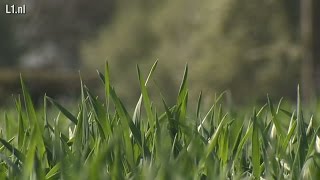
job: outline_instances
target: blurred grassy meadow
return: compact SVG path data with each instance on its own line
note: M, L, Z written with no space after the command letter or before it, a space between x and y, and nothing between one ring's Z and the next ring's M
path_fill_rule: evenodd
M12 1L2 0L0 6L5 7L9 4L26 5L28 13L20 15L10 15L0 12L0 111L0 179L213 179L315 179L320 177L319 105L317 100L320 83L317 50L320 40L316 30L308 31L309 23L303 7L310 7L297 0L260 0L220 0L195 2L190 0L154 1L141 0L135 1L123 0L87 1L83 0L63 2L59 1L16 0ZM317 17L318 10L314 8L313 16Z

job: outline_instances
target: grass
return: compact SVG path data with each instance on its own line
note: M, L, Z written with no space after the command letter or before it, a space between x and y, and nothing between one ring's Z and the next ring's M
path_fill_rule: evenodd
M222 100L223 94L215 98L209 111L205 112L202 102L201 92L196 107L188 107L188 85L187 81L188 67L186 67L175 106L168 106L164 97L162 103L164 107L156 107L149 96L148 84L157 66L156 61L146 79L137 65L138 78L141 91L141 95L133 112L129 112L115 91L109 75L109 68L107 63L104 73L97 72L105 88L105 98L97 97L81 82L81 97L76 113L72 112L55 100L45 96L42 110L36 110L24 82L21 77L21 84L23 95L15 98L15 112L5 113L0 136L0 175L1 179L228 179L314 179L320 176L320 159L319 152L320 148L319 129L315 124L313 119L305 119L301 105L299 86L297 96L297 104L295 110L289 111L282 107L282 100L275 105L268 96L265 106L254 108L252 112L244 116L230 110L225 110ZM48 106L55 108L60 112L54 117L49 116Z

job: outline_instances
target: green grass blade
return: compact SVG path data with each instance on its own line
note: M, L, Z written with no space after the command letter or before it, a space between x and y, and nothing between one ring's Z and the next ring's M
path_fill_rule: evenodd
M310 157L314 151L315 149L315 145L316 139L320 130L320 126L319 125L317 129L316 129L314 134L313 135L311 142L310 142L307 154L306 159Z
M5 140L1 138L0 137L0 142L12 153L22 162L24 162L25 158L24 154L13 146L8 142Z
M97 73L99 77L103 84L105 84L105 76L98 70L96 70Z
M203 130L203 125L213 111L215 106L215 104L213 104L210 108L209 110L203 119L200 123L197 129L198 131L199 133L202 128Z
M200 111L202 99L202 91L201 91L198 98L197 105L196 116L198 120L200 117Z
M239 158L240 154L243 150L243 148L245 144L249 138L251 135L252 137L253 128L253 124L249 124L246 132L244 136L242 137L241 142L240 142L233 160L233 167L237 166L238 162L239 162Z
M116 109L119 114L119 116L122 120L123 119L130 129L134 137L137 141L139 143L140 147L142 147L142 143L141 134L140 130L137 128L128 114L128 113L121 102L113 88L111 88L110 91L110 95L115 105Z
M87 147L88 149L90 134L89 116L90 118L87 106L87 101L88 99L85 93L85 84L84 86L83 81L80 73L79 71L80 82L81 98L82 116L81 115L82 121L82 143L86 149Z
M5 127L6 131L6 138L10 138L12 133L11 130L12 132L11 123L9 121L8 116L6 112L4 112Z
M51 102L49 103L51 103L56 107L57 107L58 110L62 112L62 114L66 117L72 122L75 124L79 123L78 122L77 118L70 112L60 104L56 101L53 99L49 97L46 98Z
M31 179L32 174L34 169L34 159L36 158L34 158L36 150L36 147L35 146L31 146L27 153L26 152L26 157L23 169L23 178L21 179Z
M27 115L30 122L37 127L38 130L40 130L40 129L36 113L29 93L21 76L20 77L22 90L25 103L25 106L27 111Z
M8 158L9 157L1 153L0 154L0 160L1 158L4 162L5 160L6 165L10 167L12 167L14 175L20 175L21 171L16 163L15 163Z
M280 108L281 113L282 112L289 117L291 117L292 115L293 114L295 113L293 113L292 113L286 110ZM295 120L296 118L297 120L297 116L295 115L293 116Z
M289 143L293 136L296 129L297 123L297 121L293 121L294 117L294 113L293 112L290 123L291 124L286 137L285 138L285 139L282 146L283 150L286 150L289 144Z
M186 96L187 92L187 86L188 70L188 65L186 65L185 68L183 78L179 89L178 98L177 104L178 106L183 103L184 100Z
M260 177L261 170L260 165L260 157L261 155L260 150L259 133L259 128L257 122L257 118L256 113L254 110L253 120L253 124L252 141L252 160L253 170L253 174L256 179L259 179Z
M155 124L155 120L154 116L152 112L150 99L146 88L145 82L142 77L139 66L137 64L137 69L138 77L140 85L140 87L143 99L144 105L147 115L147 116L152 132L153 130Z
M152 66L147 77L146 81L145 82L146 87L150 79L154 73L156 68L158 64L158 60L156 60L154 64Z
M263 105L257 113L257 116L261 116L260 115L263 111L268 105L268 103L264 104L266 105Z
M89 90L89 89L86 88L86 91L89 97L90 102L93 108L93 113L94 111L95 118L98 123L98 125L101 132L102 130L101 134L103 134L103 138L105 138L110 135L112 134L111 126L109 121L108 121L106 112L102 104L95 98L93 96Z
M240 127L237 133L236 132L236 137L237 137L235 141L233 146L232 147L233 159L235 158L236 154L237 151L239 146L240 146L241 139L243 138L241 135L243 131L244 126L244 122Z
M187 81L188 75L188 65L186 64L183 77L179 90L177 102L177 106L179 107L178 116L178 121L184 121L186 118L187 109L188 97Z
M279 119L277 117L276 111L273 106L273 103L269 96L267 96L268 102L269 107L271 115L272 115L272 122L274 123L276 130L280 137L278 138L282 138L284 135L285 134L281 127Z
M208 144L208 146L205 154L205 158L208 158L209 156L216 146L220 133L222 130L227 121L227 113L222 119L213 135L212 135Z
M134 111L133 118L134 123L138 123L139 120L141 115L141 107L143 95L141 94L139 98L138 103L137 103ZM157 60L153 65L148 75L144 85L147 86L147 85L155 70L157 66L158 62ZM141 87L141 84L140 85Z
M222 134L221 139L221 144L219 144L219 148L221 153L220 156L222 163L222 167L224 167L226 165L229 154L229 138L230 140L229 135L230 131L229 130L229 125L227 125L227 127Z
M105 90L107 101L109 101L110 93L110 86L111 88L110 79L110 75L109 66L108 62L106 62L105 67L105 76L104 80L105 84Z
M135 107L135 109L133 115L133 121L137 127L140 127L141 109L142 101L142 97L141 95Z
M179 109L179 120L180 122L185 120L186 118L187 111L188 99L188 91L186 91L185 96L186 97L184 97Z
M44 155L45 151L45 146L44 144L42 134L43 136L43 128L39 128L44 126L42 122L40 127L40 122L39 122L36 114L35 109L33 104L29 93L21 76L20 74L20 78L23 95L25 103L25 106L27 111L27 115L29 120L32 124L31 125L33 126L35 135L35 139L32 140L36 142L39 151L41 155Z
M57 163L54 167L53 166L47 174L46 173L45 179L48 180L57 179L60 172L61 164L62 163Z
M302 167L304 162L305 162L307 150L308 149L306 133L306 128L304 122L301 106L300 89L298 84L297 91L297 131L298 139L300 139L299 143L300 143L298 150L299 156L300 160L299 158L300 166Z
M16 110L18 114L18 147L21 148L22 148L23 144L23 142L25 138L24 133L25 135L25 127L23 119L22 110L21 100L19 96L18 98L15 99L16 109Z
M164 99L162 99L162 100L165 110L167 116L168 124L169 122L168 127L170 134L172 142L175 138L179 130L178 125L178 124L175 120L172 113L169 109L169 108L166 103Z

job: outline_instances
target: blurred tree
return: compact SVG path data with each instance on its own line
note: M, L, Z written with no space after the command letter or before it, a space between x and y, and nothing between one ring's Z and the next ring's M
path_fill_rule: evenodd
M314 101L316 97L319 97L320 93L320 0L301 0L301 38L303 50L302 73L302 81L303 95L306 102L310 102Z
M123 84L136 83L134 77L125 76L135 63L147 64L157 58L164 63L160 63L166 77L165 83L170 81L172 85L168 89L174 97L176 88L186 62L190 65L190 83L194 88L196 95L201 90L210 96L230 88L234 98L237 102L255 100L257 96L264 98L267 93L273 94L278 97L286 96L295 97L295 91L299 76L298 60L300 55L298 42L299 38L298 31L299 0L282 0L278 1L266 0L257 1L253 0L217 0L213 1L207 0L197 2L190 0L175 0L158 2L156 7L153 2L146 6L143 0L131 2L127 0L121 0L122 4L113 23L102 32L98 40L84 44L84 54L88 62L92 63L92 59L100 59L104 61L106 57L118 65L119 76L128 77L123 79ZM249 92L248 89L255 89Z
M17 29L18 36L22 45L26 48L27 52L24 57L23 61L35 61L35 63L41 63L37 61L37 58L40 62L43 59L49 61L47 64L60 64L70 68L77 67L80 62L80 45L82 40L96 34L100 27L101 27L111 20L114 8L115 0L104 0L106 1L94 0L90 1L84 0L71 0L67 1L61 0L29 0L22 3L27 3L27 13L25 16L21 16L20 22L18 24L20 28ZM29 62L22 62L27 64Z
M0 45L0 66L11 66L16 64L17 62L17 58L19 54L18 48L15 43L15 39L13 31L13 25L10 16L3 14L5 13L0 13L0 40L1 38ZM1 7L4 6L1 2L0 5Z
M85 65L92 68L102 67L107 59L112 67L116 70L112 72L114 76L119 77L115 83L115 87L117 87L117 91L121 97L125 97L124 99L128 101L135 102L137 97L139 96L139 85L137 82L136 73L136 69L135 67L138 62L141 65L146 64L151 65L158 58L151 55L152 51L157 48L157 39L150 28L150 23L154 20L152 15L154 8L152 1L144 0L138 0L134 1L128 0L118 0L116 4L115 11L112 22L102 31L99 34L98 38L89 39L88 41L84 41L83 46L83 55L86 61L84 61ZM131 90L128 92L128 87ZM129 99L128 96L132 96ZM148 66L145 67L147 70Z
M294 89L298 82L299 73L297 73L297 63L299 59L299 48L297 38L298 36L296 32L298 28L296 20L294 18L296 14L296 10L299 5L297 1L289 2L294 5L287 5L286 0L280 1L275 1L263 0L258 3L253 0L246 0L242 1L233 1L230 5L229 12L226 17L224 27L224 35L233 45L237 47L234 53L234 62L237 66L234 75L228 85L234 93L246 94L249 86L255 89L253 96L262 95L268 93L275 95L279 97L284 96L295 97ZM288 89L293 89L289 92Z

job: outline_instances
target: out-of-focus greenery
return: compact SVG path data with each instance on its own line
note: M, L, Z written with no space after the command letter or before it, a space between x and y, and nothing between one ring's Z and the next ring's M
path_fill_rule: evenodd
M50 55L46 68L59 68L59 66L67 66L71 68L78 68L78 62L82 59L83 69L89 67L94 68L102 66L106 58L115 70L114 75L124 76L116 82L120 94L125 96L126 101L134 102L139 93L137 84L134 78L135 72L133 67L137 63L143 65L149 65L156 59L162 62L159 68L159 73L155 74L159 87L169 87L161 91L173 100L178 83L176 74L182 74L183 66L187 61L190 65L190 82L194 88L194 92L189 93L195 100L200 89L211 98L215 93L225 90L229 90L231 99L237 103L259 101L268 93L278 97L294 97L294 90L299 80L300 73L299 18L299 0L263 0L259 1L249 0L216 0L212 1L206 0L198 2L188 0L156 1L140 0L136 1L124 0L110 0L99 3L84 1L71 1L66 4L47 0L27 5L32 10L25 16L20 16L15 20L1 14L0 32L1 36L0 65L7 65L16 64L18 57L20 62L34 59L33 68L40 64L42 59ZM24 48L17 49L17 45Z
M227 89L231 90L232 97L237 102L256 100L268 93L278 96L294 97L294 88L299 80L299 66L300 52L298 42L298 23L297 10L299 6L299 1L276 1L264 0L260 1L248 0L244 1L230 0L201 1L197 2L189 0L178 0L158 2L136 1L135 2L122 0L118 2L118 8L113 20L100 34L98 38L83 43L84 64L95 68L97 64L102 64L106 58L116 70L115 74L120 74L126 77L116 83L121 87L118 93L125 95L128 87L134 87L135 82L133 78L135 73L132 69L135 63L150 64L157 58L161 63L159 78L159 83L171 85L177 87L175 75L182 72L184 63L189 62L191 74L190 80L197 91L201 89L208 94L212 95L217 91L221 91ZM250 93L251 98L246 98ZM168 94L174 94L168 90Z

